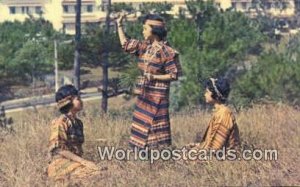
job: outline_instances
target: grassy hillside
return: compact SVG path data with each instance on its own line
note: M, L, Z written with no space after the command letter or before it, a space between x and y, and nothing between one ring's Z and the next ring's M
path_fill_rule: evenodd
M84 121L86 141L84 147L84 157L93 160L101 166L105 166L109 169L86 183L78 184L84 186L134 186L176 186L239 185L247 186L276 185L300 185L300 148L299 131L300 115L299 111L291 107L282 105L259 105L251 109L243 110L236 116L244 146L269 149L278 149L279 161L218 161L184 164L180 162L168 161L158 161L150 168L149 163L140 161L100 161L97 152L96 146L106 145L127 148L131 119L130 103L114 103L111 114L106 116L98 116L98 103L86 103L85 108L80 117ZM49 121L58 114L53 108L46 108L35 112L25 112L15 115L15 134L3 136L0 140L0 186L51 186L55 184L48 180L44 173L47 165L47 146L49 134ZM179 147L194 141L197 136L202 136L210 118L211 112L196 109L171 115L173 142L174 146ZM96 140L100 138L108 141L104 143ZM63 185L74 185L72 180Z

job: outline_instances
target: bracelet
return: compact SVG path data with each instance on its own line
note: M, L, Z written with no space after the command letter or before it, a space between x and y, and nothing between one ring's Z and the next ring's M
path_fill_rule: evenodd
M151 75L151 80L156 80L156 76L155 75Z
M119 25L118 26L118 27L122 27L124 25L121 24Z

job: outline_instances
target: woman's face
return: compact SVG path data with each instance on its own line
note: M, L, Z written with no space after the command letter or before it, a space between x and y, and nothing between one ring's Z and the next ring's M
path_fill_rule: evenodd
M72 101L73 103L73 110L77 112L81 111L83 108L83 104L81 99L80 96L75 96Z
M216 101L212 98L212 92L208 89L206 89L205 92L204 96L205 98L206 103L212 104Z
M143 35L145 40L150 40L152 38L153 34L152 33L152 29L150 25L148 24L144 24L143 27Z

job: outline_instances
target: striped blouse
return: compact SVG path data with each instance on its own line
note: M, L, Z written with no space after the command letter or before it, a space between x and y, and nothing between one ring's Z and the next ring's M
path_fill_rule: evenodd
M72 119L68 117L65 115L61 115L60 117L52 121L50 128L51 128L51 132L50 136L48 149L52 156L58 155L57 154L57 152L61 150L67 150L79 156L82 156L83 152L82 145L84 142L83 125L80 119Z
M237 126L234 115L228 107L224 105L222 105L216 109L211 120L201 143L201 148L206 149L212 149L216 150L218 149L222 149L222 147L226 147L228 149L235 149L239 148L240 143L238 126Z
M156 75L161 75L170 74L172 79L172 80L176 80L182 75L182 71L181 66L179 60L179 56L178 52L173 49L164 42L163 41L150 43L149 41L142 41L131 39L126 41L124 45L122 46L126 53L127 52L136 55L138 58L138 67L141 71L142 75L145 73L150 73ZM147 95L157 97L168 97L170 85L170 81L166 81L154 80L148 81L144 76L139 76L137 83L137 88L140 93L143 94L147 93Z

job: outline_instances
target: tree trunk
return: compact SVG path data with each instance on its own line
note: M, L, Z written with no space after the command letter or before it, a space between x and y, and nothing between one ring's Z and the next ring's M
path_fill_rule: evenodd
M57 41L55 38L54 43L54 52L55 68L55 92L57 92L59 88L58 83L58 60L57 45Z
M81 30L81 0L76 0L76 23L75 28L76 32L75 37L75 45L74 62L74 73L73 77L74 85L79 91L80 89L80 48Z
M103 54L103 61L102 65L103 75L103 79L102 83L103 83L102 95L102 99L101 108L103 113L105 113L107 112L108 98L108 92L107 94L108 86L108 72L109 58L108 60L109 54L109 48L106 47ZM106 36L108 36L110 31L110 18L111 4L111 0L108 0L107 4L106 13L105 33Z

